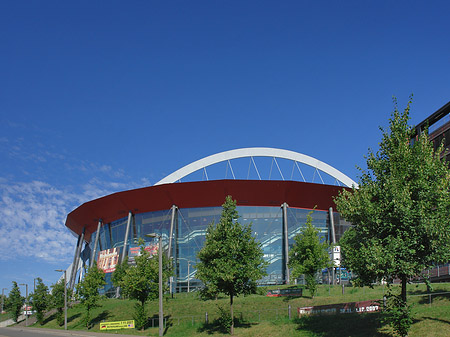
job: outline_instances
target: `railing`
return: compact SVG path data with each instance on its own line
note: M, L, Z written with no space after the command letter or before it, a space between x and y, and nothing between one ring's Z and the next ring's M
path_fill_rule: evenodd
M291 319L296 312L296 308L292 308L290 305L285 308L270 309L253 311L242 311L234 312L235 320L243 322L254 323L264 321L276 321L282 319ZM169 316L164 318L164 328L168 325L172 325L189 324L193 326L197 323L202 324L212 322L220 317L217 312L210 313L206 312L204 315L191 315L172 317ZM149 327L158 327L158 317L153 317L149 319Z
M433 297L438 297L436 296L442 297L446 297L444 298L450 299L450 292L436 292L438 293L419 294L408 295L408 297L422 297L426 298L421 302L428 302L429 306L432 306L433 301Z
M264 321L274 322L282 319L287 320L293 319L296 315L296 308L292 307L289 305L284 308L268 309L262 310L234 311L235 320L237 321L249 323L256 323ZM202 315L190 315L173 317L169 316L164 318L164 327L171 325L189 324L190 325L210 323L219 318L219 314L216 311L211 313L206 312ZM438 293L420 294L416 294L408 295L408 297L424 297L423 304L427 303L432 307L433 297L445 297L446 299L450 299L450 292L436 292ZM158 317L153 317L149 319L149 327L158 327Z

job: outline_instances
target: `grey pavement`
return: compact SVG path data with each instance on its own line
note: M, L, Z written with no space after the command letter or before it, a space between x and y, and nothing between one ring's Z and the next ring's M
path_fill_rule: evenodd
M7 320L0 322L0 327L7 327L16 323L15 322L13 319L7 319ZM18 321L20 322L21 320L25 320L25 316L24 315L20 315Z
M117 336L126 337L136 337L136 335L115 334L109 333L101 333L84 331L70 330L45 329L43 328L31 328L18 326L12 327L0 328L0 337L67 337L71 336L88 337L119 337Z

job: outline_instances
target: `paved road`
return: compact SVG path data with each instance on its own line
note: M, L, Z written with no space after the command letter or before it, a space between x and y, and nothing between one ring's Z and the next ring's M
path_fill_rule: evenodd
M0 328L0 337L72 337L119 337L137 337L130 335L114 334L102 333L88 332L71 330L67 331L63 330L43 329L39 328L12 327L8 327L4 328Z

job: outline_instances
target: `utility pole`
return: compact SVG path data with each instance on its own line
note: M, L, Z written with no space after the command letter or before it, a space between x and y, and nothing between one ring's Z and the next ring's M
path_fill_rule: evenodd
M28 284L20 284L18 285L25 286L26 286L26 296L25 307L26 305L25 312L26 322L26 326L28 326L28 303L29 305L28 300Z
M66 270L59 269L54 271L60 272L64 272L64 315L65 313L64 320L64 329L67 330L67 285Z

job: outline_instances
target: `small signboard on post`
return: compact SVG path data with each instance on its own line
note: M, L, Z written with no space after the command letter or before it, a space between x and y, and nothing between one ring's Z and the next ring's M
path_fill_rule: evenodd
M123 329L134 328L135 326L135 321L133 320L129 320L127 321L105 322L101 322L100 325L100 330L112 330Z

